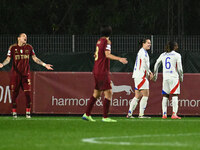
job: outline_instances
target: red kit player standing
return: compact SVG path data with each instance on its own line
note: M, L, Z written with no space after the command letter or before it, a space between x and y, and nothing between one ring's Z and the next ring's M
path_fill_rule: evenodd
M95 60L93 69L93 73L95 81L95 88L93 94L88 103L87 109L85 114L82 117L84 120L96 122L92 119L91 114L92 109L96 101L101 95L103 93L105 97L104 101L103 102L103 116L102 121L107 122L115 122L117 121L109 118L108 119L108 114L109 110L110 102L112 98L112 90L109 72L110 72L110 59L113 60L117 60L124 64L126 64L129 62L124 58L118 57L111 54L111 42L109 39L109 37L112 31L112 29L110 26L106 26L106 25L101 27L101 33L102 37L97 41L96 45Z
M20 33L17 39L18 42L15 44L11 45L8 51L7 57L3 63L0 63L0 68L1 68L9 63L12 58L11 80L10 78L10 87L12 99L12 113L14 118L17 118L17 114L16 110L17 106L16 101L17 95L18 97L20 87L22 88L25 94L26 100L27 100L26 105L26 118L31 118L30 112L31 98L30 93L31 89L30 70L29 62L29 58L32 57L33 61L43 66L49 70L53 70L52 65L48 64L46 64L36 57L32 46L28 44L27 43L27 35L24 33Z

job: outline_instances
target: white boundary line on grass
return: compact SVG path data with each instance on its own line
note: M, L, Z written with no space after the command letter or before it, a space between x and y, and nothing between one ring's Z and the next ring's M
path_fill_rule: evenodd
M192 146L191 144L187 144L178 142L172 142L168 143L166 142L162 143L154 142L134 142L134 139L133 142L125 142L105 141L103 140L120 139L124 139L128 138L130 139L143 138L160 137L164 137L181 136L200 136L200 133L187 133L185 134L157 134L153 135L149 134L142 135L126 136L104 137L100 137L86 138L82 139L82 142L90 143L95 144L102 144L119 145L129 145L146 146L161 146L178 147L188 147ZM200 145L195 145L199 147L200 147Z

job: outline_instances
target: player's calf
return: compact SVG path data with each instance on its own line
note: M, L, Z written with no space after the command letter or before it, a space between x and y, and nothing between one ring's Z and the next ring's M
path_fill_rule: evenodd
M26 118L29 118L27 119L31 118L31 114L30 111L31 109L30 108L26 108Z
M12 109L12 114L13 118L17 118L17 113L15 108Z

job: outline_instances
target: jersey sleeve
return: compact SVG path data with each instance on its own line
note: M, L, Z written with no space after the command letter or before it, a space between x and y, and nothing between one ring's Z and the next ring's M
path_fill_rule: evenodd
M105 50L107 51L111 51L111 41L109 40L108 39L106 43L106 47Z
M177 58L177 71L179 75L179 79L182 83L183 81L183 74L182 63L181 56L180 54Z
M12 46L10 46L8 50L7 57L11 57L12 53L11 54Z
M149 64L150 66L149 61L149 59L147 54L146 53L142 55L142 60L144 63L144 67L147 73L148 76L151 72L150 69L150 68Z

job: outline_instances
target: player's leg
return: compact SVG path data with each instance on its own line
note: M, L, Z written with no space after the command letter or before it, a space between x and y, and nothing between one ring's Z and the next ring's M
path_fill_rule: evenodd
M142 95L140 91L139 90L135 90L135 97L131 100L129 108L128 115L125 117L130 118L134 118L132 115L134 110L135 110L138 104L139 99L143 96Z
M139 118L149 118L151 117L145 116L144 117L144 112L146 108L149 95L149 89L143 89L141 90L142 96L140 103L139 116Z
M169 97L169 95L167 94L163 94L162 105L162 118L165 119L167 118L167 104Z
M17 97L19 93L19 89L13 89L15 90L11 90L11 94L12 104L12 114L14 118L17 118Z
M26 118L31 118L31 91L24 91L26 99Z
M12 105L12 114L14 118L17 118L17 109L16 111L17 107L17 97L19 93L21 79L19 75L16 73L12 73L10 80L10 89L11 93Z
M138 89L139 89L142 96L141 100L140 100L139 115L138 117L141 118L151 118L147 116L144 116L144 112L146 108L149 95L149 83L148 79L144 78L142 80L138 85Z
M180 83L178 79L172 79L171 88L170 94L172 94L172 112L173 110L172 117L170 118L175 119L180 119L182 118L177 115L178 109L178 94L180 94Z
M91 114L92 109L97 99L101 96L102 92L102 91L94 89L94 90L93 94L88 102L86 112L82 117L82 119L89 121L95 122L96 121L92 119Z
M91 112L94 105L96 101L101 95L102 92L99 90L94 89L94 90L93 94L88 102L86 111L86 115L89 116L91 115Z
M162 118L165 119L167 118L167 103L169 99L170 88L169 85L170 84L169 80L163 80L162 87L162 92L163 96L162 103Z
M25 96L26 100L26 118L31 118L31 80L29 75L27 76L23 76L22 79L22 88L24 91Z
M107 89L109 90L105 90L104 93L105 99L104 97L103 106L103 116L102 121L105 122L116 122L118 121L108 118L109 108L110 108L110 104L112 97L112 89Z
M182 118L177 115L178 109L178 95L177 94L173 94L172 97L172 110L173 112L171 118L174 119L180 119Z
M127 116L125 117L130 118L134 118L132 115L134 110L135 110L138 104L139 99L143 96L142 95L139 89L140 89L142 84L145 84L143 83L146 79L135 78L134 80L135 88L135 97L131 100Z

